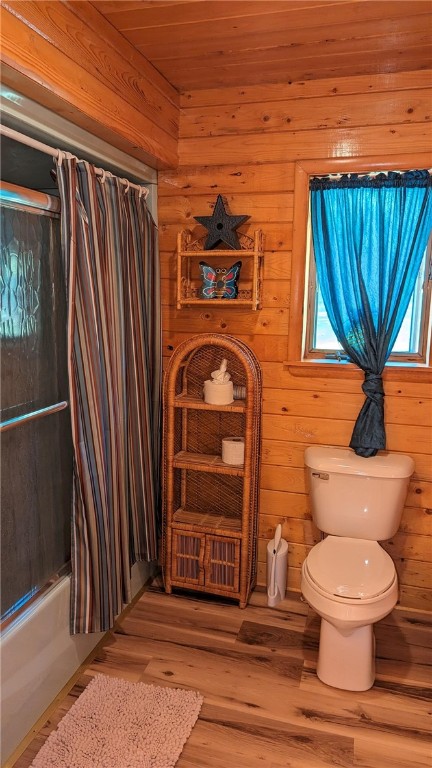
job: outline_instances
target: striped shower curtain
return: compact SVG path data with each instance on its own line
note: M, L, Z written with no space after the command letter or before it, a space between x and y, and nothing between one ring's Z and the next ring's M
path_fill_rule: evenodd
M156 528L159 480L160 394L161 339L160 330L159 269L156 248L158 232L146 205L144 191L132 189L110 174L97 175L94 166L65 153L56 162L62 212L62 241L68 276L68 340L70 404L74 450L74 495L72 525L72 570L71 633L105 631L110 628L124 604L130 601L130 569L135 560L154 560L157 555L157 535Z

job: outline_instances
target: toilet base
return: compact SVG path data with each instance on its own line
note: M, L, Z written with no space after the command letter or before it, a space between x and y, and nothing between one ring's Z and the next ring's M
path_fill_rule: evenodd
M322 617L321 622L319 652L317 668L317 674L321 681L328 685L344 690L359 691L367 690L372 687L375 679L375 640L372 624L356 628L345 635Z

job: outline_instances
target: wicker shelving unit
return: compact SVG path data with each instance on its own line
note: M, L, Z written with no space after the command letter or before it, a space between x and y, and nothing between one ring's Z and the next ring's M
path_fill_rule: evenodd
M175 587L197 590L238 599L240 607L245 607L250 593L256 582L256 558L261 406L261 373L258 362L246 344L228 335L202 334L182 343L173 354L165 374L164 387L163 480L163 563L165 590L169 593ZM203 401L203 383L220 364L223 358L227 359L228 369L235 384L246 388L246 398L227 405L209 405ZM222 438L230 436L245 437L245 464L238 466L224 464L221 455Z
M177 251L177 309L187 306L208 306L227 305L232 308L239 307L255 310L260 309L264 240L262 230L255 231L253 238L243 234L238 233L241 246L241 250L228 249L224 250L204 250L204 243L205 237L194 239L190 231L184 230L178 234ZM201 260L208 262L213 267L217 266L228 268L237 260L242 260L242 265L239 281L239 289L237 299L207 299L200 296L201 277L199 271L199 264Z

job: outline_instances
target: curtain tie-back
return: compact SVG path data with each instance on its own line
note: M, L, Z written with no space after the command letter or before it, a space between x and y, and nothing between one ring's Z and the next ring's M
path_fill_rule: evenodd
M373 400L378 406L382 403L384 396L384 391L382 379L382 375L374 373L370 371L365 371L364 382L362 385L362 389L367 398Z
M384 450L386 445L384 423L384 390L381 374L375 373L371 371L365 371L365 377L362 389L366 398L355 424L350 443L350 447L354 449L357 455L367 458L376 455L379 450Z

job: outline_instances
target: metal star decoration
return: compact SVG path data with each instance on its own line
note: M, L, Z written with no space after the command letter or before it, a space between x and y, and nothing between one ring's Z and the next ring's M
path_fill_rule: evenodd
M218 195L212 216L204 216L194 217L196 221L203 225L209 231L205 242L204 249L207 250L213 249L218 243L222 242L226 244L231 248L235 250L241 250L241 245L235 230L245 221L251 217L247 215L232 216L228 214L225 208L222 196Z

